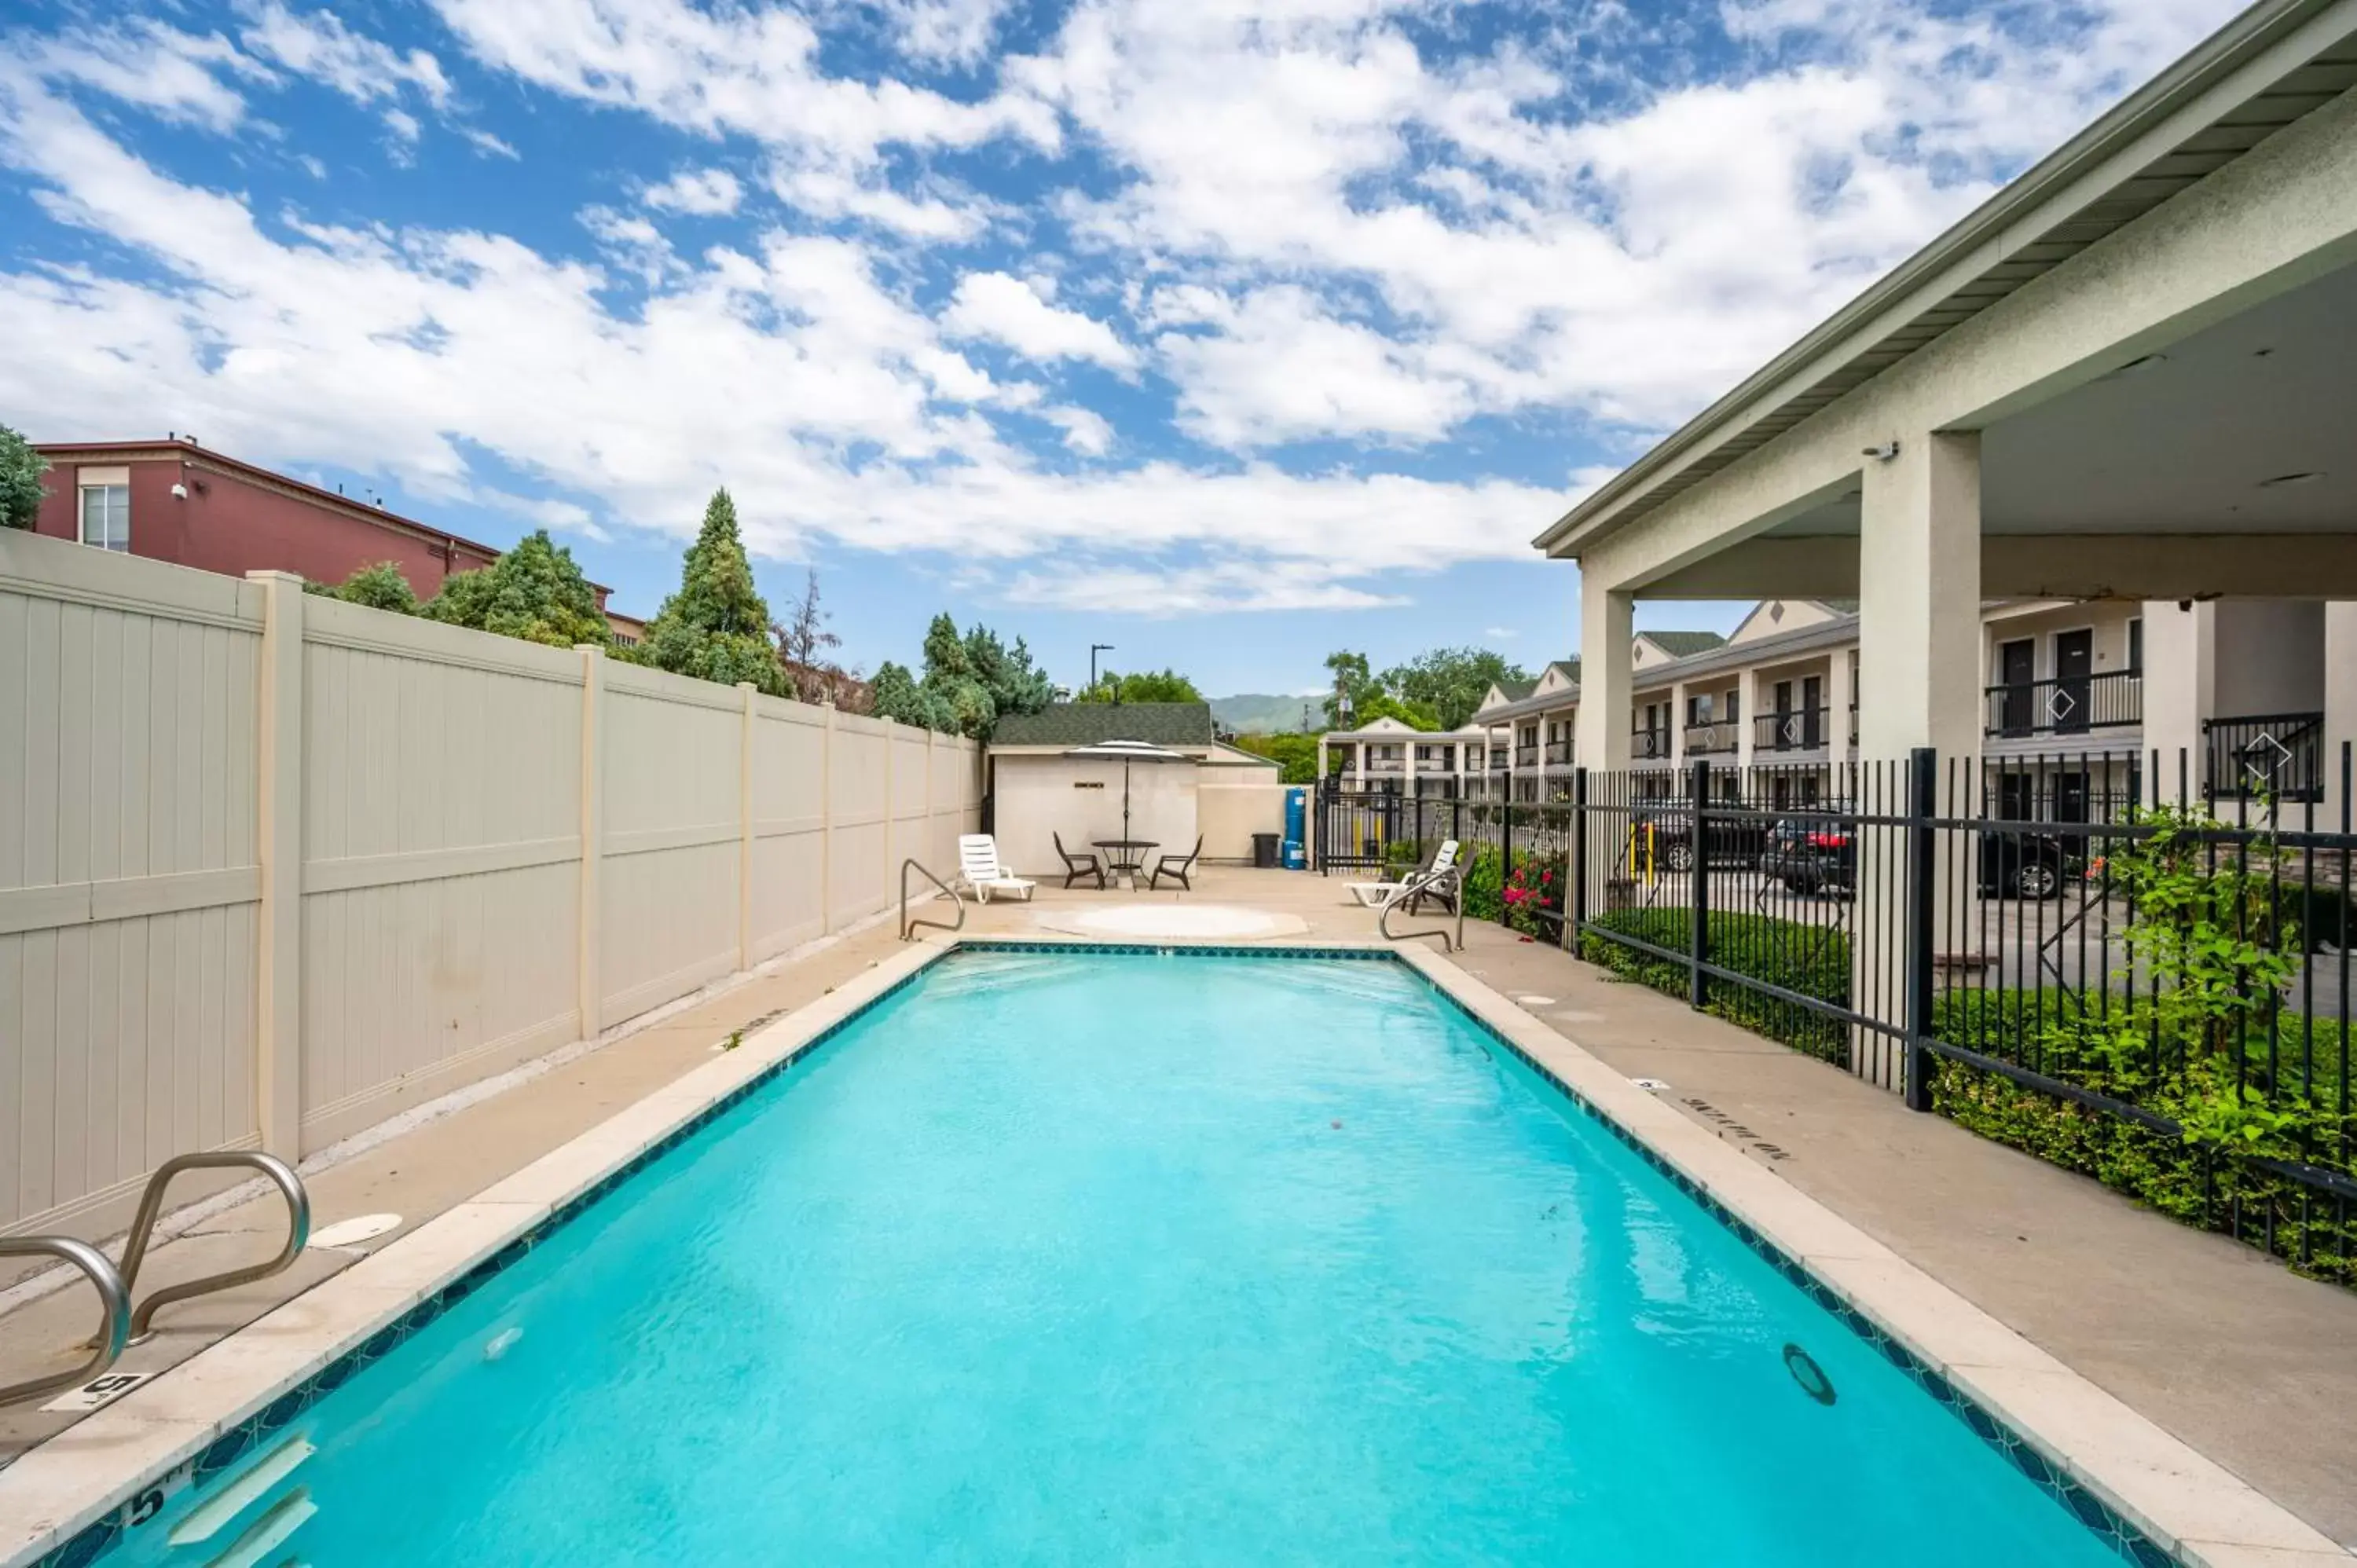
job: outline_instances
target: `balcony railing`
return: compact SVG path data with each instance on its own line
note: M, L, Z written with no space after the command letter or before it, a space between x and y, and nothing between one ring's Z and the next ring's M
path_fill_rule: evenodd
M2205 789L2210 798L2309 801L2321 800L2325 769L2323 714L2309 712L2219 718L2204 721Z
M1357 770L1367 773L1399 774L1405 770L1403 759L1396 757L1376 757L1365 760Z
M1518 769L1529 769L1538 767L1539 747L1534 745L1518 745L1514 749L1514 767Z
M1688 725L1684 728L1684 752L1689 757L1696 757L1735 753L1738 748L1738 728L1734 721L1717 721L1711 723Z
M1672 733L1668 728L1641 729L1633 730L1631 740L1631 757L1636 760L1667 760L1672 753Z
M1820 751L1830 745L1832 736L1831 709L1826 705L1768 712L1754 716L1754 754Z
M2142 722L2142 671L2123 671L2080 676L2001 684L1986 688L1987 733L1992 736L2013 736L2083 734L2103 729L2139 725Z
M1572 760L1572 742L1566 739L1546 743L1544 751L1544 762L1550 767L1568 766Z

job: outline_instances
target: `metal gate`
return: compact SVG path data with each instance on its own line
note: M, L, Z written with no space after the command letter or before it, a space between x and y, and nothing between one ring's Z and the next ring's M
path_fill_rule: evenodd
M1317 791L1314 835L1320 873L1341 870L1382 869L1387 846L1404 836L1415 836L1414 818L1407 809L1415 803L1402 795L1379 792L1348 793L1331 787Z

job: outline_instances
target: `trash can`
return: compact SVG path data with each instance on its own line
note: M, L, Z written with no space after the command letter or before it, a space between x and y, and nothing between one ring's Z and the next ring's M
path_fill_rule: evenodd
M1278 868L1279 861L1279 847L1281 834L1274 832L1253 833L1253 863L1255 868L1265 869Z

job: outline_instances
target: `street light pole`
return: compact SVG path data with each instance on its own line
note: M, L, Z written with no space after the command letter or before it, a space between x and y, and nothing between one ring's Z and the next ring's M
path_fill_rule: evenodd
M1092 643L1090 647L1091 671L1088 689L1092 693L1097 686L1097 657L1100 651L1110 651L1114 650L1114 645Z

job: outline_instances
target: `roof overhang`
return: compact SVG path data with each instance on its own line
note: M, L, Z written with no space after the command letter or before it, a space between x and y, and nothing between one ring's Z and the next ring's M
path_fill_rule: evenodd
M2357 85L2357 0L2261 0L1977 209L1558 519L1534 542L1551 557L1573 557L1781 435L2029 283L2259 145L2267 137Z

